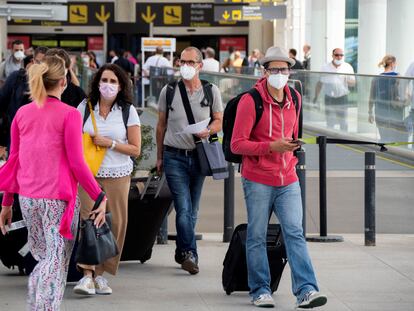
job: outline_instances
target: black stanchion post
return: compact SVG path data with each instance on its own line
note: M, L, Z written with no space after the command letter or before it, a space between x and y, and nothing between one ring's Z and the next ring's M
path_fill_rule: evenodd
M327 136L319 136L317 140L319 147L319 188L320 210L320 236L307 237L306 240L313 242L342 242L344 237L333 235L327 236L327 189L327 175L326 158Z
M223 242L230 242L234 229L234 183L235 177L234 166L232 163L228 163L229 177L224 180L224 223L223 238Z
M326 185L327 181L326 172L326 156L327 136L320 136L318 141L319 145L319 188L320 194L319 192L320 206L320 237L327 237L327 198Z
M376 179L375 164L375 152L366 152L365 155L365 246L376 246L376 239L375 216L375 200L376 184L375 177Z
M303 234L306 238L306 154L304 149L301 149L296 152L296 157L297 155L298 162L296 166L296 170L300 185L301 191L302 206L303 212L302 226L303 228Z

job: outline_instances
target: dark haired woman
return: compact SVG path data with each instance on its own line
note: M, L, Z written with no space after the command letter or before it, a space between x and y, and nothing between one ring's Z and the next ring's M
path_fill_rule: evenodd
M114 64L106 64L98 70L92 80L88 100L92 106L98 133L94 133L92 122L90 114L84 125L83 131L91 134L96 145L107 149L104 159L95 178L107 194L107 209L112 215L112 231L116 240L120 254L94 267L77 262L78 267L83 269L84 276L73 289L75 293L87 295L100 294L107 295L113 293L107 281L102 275L106 272L115 275L117 271L124 242L127 224L127 207L130 184L130 176L133 166L130 156L139 157L141 145L140 121L136 110L131 104L132 99L131 82L124 71L118 66ZM93 203L80 188L81 210L81 219L88 219ZM78 106L78 110L84 115L88 108L87 100ZM127 110L128 120L124 120L123 115Z

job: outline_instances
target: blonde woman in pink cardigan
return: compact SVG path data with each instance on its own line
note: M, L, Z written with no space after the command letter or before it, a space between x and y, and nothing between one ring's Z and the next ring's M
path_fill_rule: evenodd
M11 147L9 159L0 169L0 190L4 191L0 220L0 227L2 234L6 234L5 226L11 224L12 214L13 194L18 192L22 214L28 229L28 240L30 251L38 263L29 277L28 310L59 310L64 292L69 261L74 243L74 236L78 223L80 205L77 196L78 181L93 200L104 195L84 161L82 149L82 120L79 111L61 102L60 97L67 85L64 62L59 56L48 56L43 64L33 64L29 70L29 87L33 102L19 109L12 123L11 130ZM95 226L101 226L105 221L106 197L94 212Z

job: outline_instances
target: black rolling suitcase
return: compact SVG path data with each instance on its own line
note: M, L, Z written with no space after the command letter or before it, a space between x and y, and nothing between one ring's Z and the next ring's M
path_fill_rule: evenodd
M27 230L24 224L19 204L18 195L14 195L14 203L12 208L13 212L12 220L13 226L18 226L8 232L8 234L4 236L0 233L0 260L7 268L12 269L17 267L21 275L29 275L37 263L37 262L27 250ZM0 202L1 202L3 195L0 193Z
M223 288L228 296L235 291L249 291L247 276L246 249L247 224L240 224L235 229L227 252L223 264L222 280ZM270 286L272 293L277 290L282 274L284 268L287 262L287 257L280 226L279 224L268 224L267 245L267 253L269 262L271 278L271 282Z
M128 201L128 223L124 245L121 257L121 261L138 260L142 263L151 258L153 246L162 223L170 208L172 201L172 197L165 178L164 176L154 176L132 179L131 184ZM141 183L141 190L137 187L137 183Z

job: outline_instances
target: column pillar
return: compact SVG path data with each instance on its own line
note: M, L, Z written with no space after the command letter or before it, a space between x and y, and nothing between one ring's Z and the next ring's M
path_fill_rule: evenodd
M114 1L115 9L115 21L118 22L135 22L135 1L133 0L125 0L121 1Z
M359 0L359 17L358 40L358 73L365 74L378 74L379 72L377 65L382 58L386 53L386 41L387 25L386 21L387 17L387 0Z
M331 59L332 50L337 47L344 48L345 34L345 0L338 0L334 1L324 0L312 0L312 36L311 41L312 53L311 70L320 70L322 65Z
M414 1L410 0L387 0L387 18L386 23L387 27L386 36L386 52L397 57L397 61L398 71L404 75L410 63L414 61L414 42L412 39L411 33L414 28L414 21L412 14L414 11ZM375 32L375 36L378 37L381 33Z

